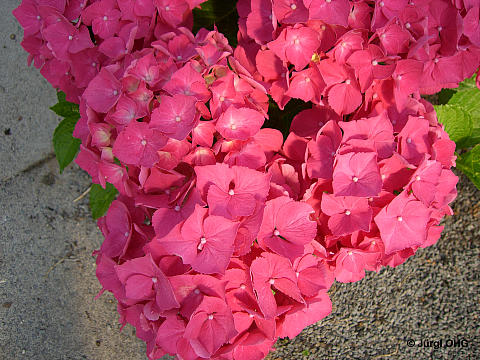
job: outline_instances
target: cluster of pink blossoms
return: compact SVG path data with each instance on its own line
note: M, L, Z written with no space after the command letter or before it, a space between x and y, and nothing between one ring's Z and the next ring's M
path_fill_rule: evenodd
M455 199L457 178L450 169L455 163L455 145L438 123L432 105L420 98L420 93L433 93L445 87L453 87L476 71L480 57L479 3L475 0L379 1L315 0L240 0L237 7L240 17L239 46L233 50L221 33L203 29L192 35L192 11L202 0L26 0L13 12L25 30L23 45L35 65L53 86L64 91L70 101L79 103L81 116L73 135L83 141L76 162L99 184L112 183L121 194L98 224L106 240L97 252L97 279L116 296L122 324L132 323L138 337L147 343L147 357L156 360L168 352L186 360L202 359L263 360L279 337L293 337L332 312L327 292L334 280L350 283L364 278L365 271L400 265L419 248L434 244L442 232L441 219L452 212L448 204ZM269 128L269 95L282 110L292 97L312 105L294 116L286 141L279 130Z

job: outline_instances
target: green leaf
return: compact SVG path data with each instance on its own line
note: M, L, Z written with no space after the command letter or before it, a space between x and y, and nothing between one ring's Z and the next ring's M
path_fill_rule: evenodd
M62 91L57 93L58 103L51 107L50 109L60 116L66 118L68 117L77 119L80 118L79 107L79 105L77 104L72 103L65 100L65 95Z
M118 192L116 188L110 183L106 183L106 189L104 189L98 184L93 184L90 191L90 207L92 216L95 220L103 216L106 212L115 198Z
M459 91L453 95L448 104L459 106L463 108L471 116L472 122L472 131L471 138L469 142L470 146L480 143L480 90L475 87Z
M469 113L459 106L447 104L448 105L442 105L434 106L436 111L439 122L445 125L445 130L456 144L458 148L465 148L472 145L470 145L472 133L472 119Z
M81 143L79 139L73 137L73 133L75 126L77 122L77 119L69 117L60 122L60 123L55 130L53 136L53 144L55 153L60 169L60 173L62 173L65 167L71 163L78 151Z
M193 11L193 15L194 19L193 24L193 32L197 33L200 28L205 28L213 31L215 25L220 33L224 34L232 47L235 47L237 43L238 21L238 15L236 7L236 0L208 0L200 5L202 9L194 8Z
M480 145L476 145L473 149L459 156L456 161L456 167L469 177L473 184L480 190Z
M476 73L470 78L468 78L464 80L464 81L460 83L457 89L459 90L457 91L464 91L469 89L476 88Z

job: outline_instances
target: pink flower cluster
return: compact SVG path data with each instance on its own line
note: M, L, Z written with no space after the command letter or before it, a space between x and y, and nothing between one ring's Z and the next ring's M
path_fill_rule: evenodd
M400 265L419 248L435 244L442 230L441 219L452 212L448 204L455 199L457 178L450 169L455 163L455 145L438 123L433 106L419 96L455 85L478 69L480 54L479 3L467 0L429 0L416 3L399 0L365 1L331 0L239 0L239 46L233 50L221 32L202 30L192 35L192 9L202 2L197 0L26 0L13 12L26 31L22 44L50 84L66 92L68 100L79 103L81 116L73 135L83 141L76 162L99 184L112 183L121 194L98 224L105 238L97 254L97 276L104 289L115 294L122 323L134 325L137 336L146 342L148 358L157 359L167 353L186 359L217 359L246 360L265 358L278 337L293 337L332 312L327 292L334 280L350 283L364 278L365 271ZM269 95L283 108L292 97L311 104L292 119L290 132L285 142L279 130L269 128Z

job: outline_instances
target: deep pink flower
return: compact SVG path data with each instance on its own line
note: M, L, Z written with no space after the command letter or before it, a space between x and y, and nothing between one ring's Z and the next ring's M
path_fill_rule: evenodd
M165 95L160 97L160 105L153 110L151 117L150 128L160 131L167 136L179 140L184 140L194 127L196 122L198 119L196 116L196 108L195 106L196 100L193 96L189 96L181 94L175 94L177 95L169 96Z
M404 190L401 194L394 198L392 202L382 209L378 215L374 219L380 231L381 238L385 246L385 254L390 254L396 251L402 250L410 247L422 245L426 239L426 226L430 218L431 210L426 207L412 195L408 195Z
M382 183L377 163L377 157L376 153L366 153L349 153L337 156L335 168L333 174L333 189L335 195L367 197L375 196L381 191Z
M116 157L124 163L148 167L152 167L159 159L158 151L166 144L166 139L160 132L150 128L148 123L132 121L118 136L113 147L113 152Z
M187 339L197 355L203 358L209 358L224 344L230 341L237 333L235 329L233 316L229 308L226 303L218 298L206 296L192 315L185 329L184 338Z
M246 19L247 34L259 44L264 44L272 40L272 34L276 28L276 21L273 15L272 8L272 2L268 0L251 0L251 10Z
M289 311L285 313L284 319L281 323L281 329L278 336L283 337L288 337L292 339L308 326L317 322L329 315L332 310L332 303L327 293L322 292L313 297L306 299L306 305L300 304L295 304Z
M338 148L342 139L341 129L340 128L335 121L331 120L322 127L318 133L315 139L308 142L308 147L309 155L307 161L307 172L310 177L326 179L332 179L334 159Z
M384 112L378 116L346 122L341 122L339 123L344 133L343 138L343 142L348 144L349 141L354 139L365 140L372 140L378 155L380 159L390 158L392 156L395 145L392 125L386 112Z
M324 193L322 197L321 209L325 214L329 216L328 225L333 235L339 236L353 233L354 231L361 230L366 232L370 232L370 225L373 212L369 205L367 198L361 198L349 196L336 196Z
M183 0L154 0L154 3L157 9L161 19L173 27L177 26L186 20L190 8L187 2Z
M71 24L65 21L59 21L49 26L42 32L45 39L49 44L56 57L62 60L68 60L70 54L75 54L81 51L94 46L91 41L88 30L86 26L81 26L79 30Z
M230 260L234 249L233 244L239 224L218 216L211 215L207 216L208 210L197 205L193 213L182 225L178 225L168 234L160 240L163 248L171 253L182 257L184 263L191 264L192 268L197 271L205 274L218 273L224 273Z
M361 105L362 101L362 95L359 88L358 84L355 80L351 78L347 78L344 82L333 85L328 91L328 102L332 109L339 115L343 115L351 113L357 109Z
M302 294L308 297L316 296L321 291L327 291L331 286L334 280L333 274L323 262L320 262L318 257L311 254L307 254L299 258L296 259L293 266L297 276L297 284Z
M260 129L264 122L264 117L259 111L244 107L238 108L232 105L221 115L216 124L216 128L221 135L230 140L246 140L256 134Z
M308 27L302 26L297 26L292 28L290 27L284 29L276 39L268 44L268 47L282 60L290 62L295 66L295 70L300 71L309 63L313 54L320 46L319 34L314 30Z
M362 250L345 247L342 247L339 252L335 256L335 270L334 272L336 280L343 283L359 281L365 276L365 269L370 270L374 270L375 266L379 260L379 253L375 252L370 252Z
M263 221L258 236L259 245L265 248L269 248L273 251L293 261L297 257L303 254L305 245L309 243L315 238L317 229L316 223L310 219L310 214L314 212L312 208L308 203L294 201L288 197L284 196L268 201L264 212Z
M89 106L96 111L102 113L108 112L117 102L121 95L121 84L115 76L110 71L105 68L103 68L99 73L89 84L83 95Z
M264 252L261 256L256 258L251 264L250 269L253 286L257 299L258 304L265 318L270 319L277 316L278 307L273 293L272 292L272 287L300 303L306 303L298 289L296 275L289 260L282 256L275 254Z
M286 24L305 23L308 19L309 13L302 0L277 0L273 2L273 9L275 16L280 23Z
M348 22L348 18L350 11L351 3L347 0L303 0L304 4L308 8L309 12L309 20L321 20L329 24L339 25L343 26L347 26Z
M197 175L197 186L207 200L209 205L211 214L223 216L232 219L242 216L248 216L252 215L255 209L257 201L263 202L267 198L269 187L269 175L258 172L248 168L237 166L230 168L225 164L219 163L215 165L198 166L194 169Z
M165 275L154 262L150 254L145 256L133 259L115 267L116 272L119 279L125 287L125 294L128 299L140 301L154 299L157 307L161 311L179 307L179 305L175 297L172 286Z

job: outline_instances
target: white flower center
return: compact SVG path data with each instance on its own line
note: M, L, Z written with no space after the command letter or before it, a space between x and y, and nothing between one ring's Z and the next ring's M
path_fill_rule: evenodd
M165 8L166 11L169 11L170 9L169 5L168 7L167 5Z
M412 141L412 139L411 138L407 138L406 141L406 142L410 144Z
M175 119L176 122L180 122L181 121L181 117L180 116L176 116Z
M228 193L230 196L233 196L235 193L233 189L230 189Z
M350 83L351 85L351 81L352 80L348 79L344 82L349 85Z
M70 41L73 40L73 36L71 35L69 35L68 38Z
M206 243L207 241L205 237L202 237L200 240L200 242L202 245Z
M105 15L103 18L104 21L107 21L108 19L107 15L106 17Z
M153 277L152 280L153 283L157 283L158 279L155 277Z
M194 293L198 295L199 293L200 295L200 290L199 289L195 289L194 292Z
M380 7L383 7L384 6L384 2L382 0L379 4Z
M373 66L377 66L378 64L379 63L375 60L373 60L372 63Z
M181 208L180 207L179 205L176 205L174 208L175 211L178 212L179 212Z
M275 229L273 233L275 236L279 236L280 234L279 230Z
M405 25L406 28L409 29L411 28L411 25L408 21Z
M291 6L290 6L292 10L295 10L297 8L296 4L291 4Z
M129 232L125 232L124 235L126 237L130 236L129 235Z
M269 284L272 285L276 282L275 281L272 277L269 281Z
M246 285L245 284L241 284L240 287L243 291L244 290L246 289Z
M351 214L351 211L350 210L346 210L345 212L345 216L346 214L347 216Z
M358 177L355 176L352 178L353 182L358 182L359 178L358 180Z
M147 142L146 140L142 140L141 143L143 146L146 146Z
M415 179L416 181L420 181L421 177L417 175Z
M226 99L225 98L224 96L220 96L219 99L220 102L222 102Z
M403 220L402 216L398 216L397 219L397 221L402 222Z
M212 314L211 314L209 315L208 316L208 320L213 320L213 318L214 318Z
M116 90L114 90L113 93L114 96L118 95L118 91Z
M348 255L352 256L354 254L352 253L354 252L350 251L349 250Z

